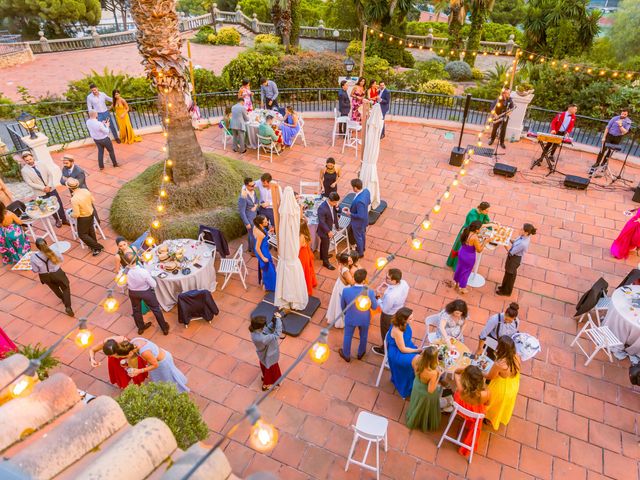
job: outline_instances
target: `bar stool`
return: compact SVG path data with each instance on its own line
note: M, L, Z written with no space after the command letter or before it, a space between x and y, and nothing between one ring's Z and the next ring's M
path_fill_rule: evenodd
M376 472L376 478L379 480L380 474L379 443L384 440L384 448L386 453L388 446L388 439L387 435L388 421L387 419L370 413L365 411L361 411L358 416L356 424L353 428L354 430L354 438L347 460L345 467L345 471L347 471L351 462L363 468ZM358 439L362 439L368 442L362 461L354 460L353 456ZM376 446L376 465L373 466L366 463L369 451L373 442Z
M345 147L353 148L355 149L356 159L358 155L358 146L360 143L358 132L362 131L362 126L357 122L349 120L347 123L347 127L346 134L344 140L342 150L343 154Z

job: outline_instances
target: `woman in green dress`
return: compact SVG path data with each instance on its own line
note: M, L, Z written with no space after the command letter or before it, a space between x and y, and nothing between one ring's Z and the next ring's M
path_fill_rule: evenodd
M441 420L440 401L442 389L439 383L440 372L438 369L438 351L436 347L430 346L424 350L421 354L414 357L412 364L415 374L411 395L410 404L406 416L406 424L409 429L419 429L425 432L437 430Z
M450 267L455 271L458 260L458 252L461 247L461 243L460 239L462 231L474 221L480 221L484 226L492 226L488 213L490 206L489 202L483 201L475 208L469 211L466 217L465 223L460 230L456 238L453 246L446 263Z

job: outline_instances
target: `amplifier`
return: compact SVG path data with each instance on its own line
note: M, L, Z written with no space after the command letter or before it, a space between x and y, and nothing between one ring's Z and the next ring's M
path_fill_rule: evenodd
M459 167L463 165L464 158L466 153L466 149L461 147L453 147L450 157L449 164L450 165Z
M585 190L588 186L590 182L590 179L573 175L566 175L564 181L564 187L571 188L581 190Z
M517 171L517 167L501 163L497 163L494 165L493 172L494 174L504 176L509 178L514 177Z

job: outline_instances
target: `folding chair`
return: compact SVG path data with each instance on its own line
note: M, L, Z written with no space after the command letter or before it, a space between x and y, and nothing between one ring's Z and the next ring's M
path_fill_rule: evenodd
M341 253L350 250L350 243L348 233L348 226L350 223L350 218L347 216L340 216L338 220L338 225L339 229L335 232L333 237L330 240L330 250L334 250L337 259L338 253L338 244L344 240L346 240L347 246L339 252Z
M585 355L587 359L584 365L587 366L597 354L600 350L604 350L608 357L610 362L613 362L612 354L610 349L614 347L623 347L624 345L607 326L596 326L592 319L590 317L584 326L575 337L571 344L572 347L577 343L578 347ZM579 342L579 338L584 334L584 336L593 343L596 348L590 356Z
M380 442L384 441L384 445L385 453L388 449L388 438L387 434L388 426L388 421L386 418L363 411L361 411L358 416L355 426L351 426L354 430L354 437L347 459L345 467L345 471L347 471L351 463L359 466L365 469L376 472L376 479L379 480L380 476L380 467L379 450ZM358 439L362 439L368 442L364 455L361 461L354 460L353 456ZM375 443L376 449L376 465L373 466L366 463L370 448L372 443Z
M300 127L299 131L298 131L293 140L290 147L291 149L295 144L296 142L299 137L301 138L304 146L307 147L306 140L304 132L304 121L300 115L299 114L299 119L298 119Z
M438 450L440 448L444 440L446 440L461 447L465 447L470 449L469 460L469 465L472 461L476 443L477 433L482 427L482 422L485 414L473 412L463 407L454 400L453 403L454 409L450 416L450 419L437 446ZM467 419L471 420L475 420L473 428L473 435L471 445L465 443L461 441L462 435L465 429ZM447 434L454 420L457 415L459 415L466 421L463 421L459 432L456 438L448 436Z
M439 324L440 318L440 312L425 318L425 332L421 344L421 348L424 347L428 339L429 345L438 339L437 330L430 333L430 327L437 329Z
M595 309L595 315L598 325L600 324L600 318L599 311L608 309L610 305L610 300L607 296L608 284L602 277L597 280L587 292L581 297L576 306L576 312L573 317L578 317L578 323L582 322L585 318L592 320L591 311ZM601 301L604 297L608 300Z
M231 132L221 123L219 124L222 126L222 130L223 134L222 136L223 150L227 151L226 150L226 148L228 141L232 141L233 136Z
M221 290L225 288L229 280L233 274L238 274L238 275L246 291L247 288L246 284L247 268L243 256L243 245L241 244L235 254L232 258L222 258L217 272L225 275L225 279L223 284Z
M378 387L380 383L381 379L382 376L385 369L390 369L389 362L388 364L387 345L387 341L386 336L383 340L384 348L385 353L384 354L383 360L380 367L375 386Z
M265 154L269 154L270 162L272 162L274 151L279 157L279 152L277 148L277 144L273 140L272 138L259 135L257 135L258 142L257 155L257 160L260 161L260 151L263 150ZM267 141L271 143L263 143L263 141Z
M347 129L346 127L349 117L347 116L339 116L338 112L336 108L334 108L334 123L332 135L332 146L335 146L336 137L341 137L339 136L345 137ZM340 133L340 125L344 125L344 133Z
M319 182L300 181L300 185L299 194L302 195L318 195L320 191L320 182ZM306 186L307 187L311 189L313 190L309 193L305 193L304 191Z

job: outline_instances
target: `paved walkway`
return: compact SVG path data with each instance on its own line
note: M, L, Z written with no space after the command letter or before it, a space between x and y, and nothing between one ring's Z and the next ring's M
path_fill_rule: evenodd
M5 96L15 101L20 101L20 96L16 87L25 86L31 95L37 98L47 94L61 95L67 90L69 82L83 78L93 70L102 73L105 68L116 73L124 73L134 76L142 76L144 72L141 62L142 58L135 43L117 46L46 54L35 55L32 62L7 68L1 69L0 91ZM242 47L199 45L192 43L191 47L193 63L214 71L219 74L224 66L245 48ZM186 42L182 54L187 55Z
M430 434L407 430L403 423L407 405L394 390L386 371L379 388L373 387L382 359L368 352L364 359L345 364L336 353L343 337L340 331L330 333L331 356L323 367L306 360L263 406L263 415L281 431L278 446L267 456L248 448L248 425L240 426L225 450L237 475L244 477L258 470L272 470L284 479L328 478L370 479L374 476L355 467L344 473L345 458L352 439L351 425L362 408L389 418L389 451L381 456L383 479L420 479L638 479L638 408L640 396L628 383L628 361L610 363L600 356L584 368L584 356L569 346L578 328L572 316L577 298L601 275L614 285L639 261L634 254L627 262L611 259L607 249L626 219L621 212L631 207L630 193L622 189L604 190L593 185L585 192L563 189L559 175L544 179L542 170L531 171L527 168L538 147L525 141L509 145L504 161L517 165L521 171L513 180L492 175L490 161L477 157L464 180L435 220L424 251L414 252L405 247L393 265L402 269L411 289L407 304L415 311L414 337L422 339L425 315L436 312L457 295L443 283L453 275L443 264L466 212L484 199L492 202L491 218L516 227L528 220L538 227L511 298L498 297L492 292L502 275L503 251L485 254L480 272L488 278L487 285L466 295L471 317L464 336L473 350L480 330L489 315L501 311L510 300L520 302L522 329L539 337L543 350L536 359L524 363L519 397L511 423L495 432L484 426L478 453L470 467L450 444L435 448L441 431ZM247 257L250 270L248 291L234 278L223 292L213 293L222 313L209 325L196 321L187 329L178 325L175 310L167 315L173 333L164 338L155 325L146 334L173 353L184 372L211 431L209 442L216 440L260 390L260 374L247 328L249 314L263 295L257 284L256 259ZM372 260L402 243L455 170L446 163L453 143L444 139L442 130L412 124L390 123L379 160L382 195L390 207L368 234L370 245L363 265L371 270ZM50 344L72 324L53 295L31 273L16 273L4 268L0 271L0 326L17 342ZM269 163L257 163L281 183L297 186L300 179L315 180L325 158L332 155L345 170L338 189L343 194L359 166L351 154L341 155L339 147L330 147L331 121L310 119L306 124L308 148L298 147ZM91 146L73 151L80 165L91 173L88 178L103 219L118 188L159 158L160 136L151 134L140 144L116 147L123 168L96 171L96 152ZM104 254L94 258L74 242L63 266L70 276L75 310L80 316L104 295L104 285L113 279L113 257ZM87 355L68 340L56 354L79 387L96 394L117 394L107 382L106 364L91 370ZM114 315L99 312L91 318L98 339L110 334L135 335L129 301L118 292L123 307ZM323 307L299 338L287 338L281 342L281 366L286 368L319 332L325 311ZM563 172L583 173L594 157L564 149ZM326 307L336 276L316 263L319 279L318 296ZM220 130L212 127L198 134L205 150L221 152ZM110 253L115 252L114 233L107 227L108 240L102 241ZM369 334L371 344L380 342L377 319ZM640 171L631 167L626 173L637 184ZM243 159L256 163L255 151Z

